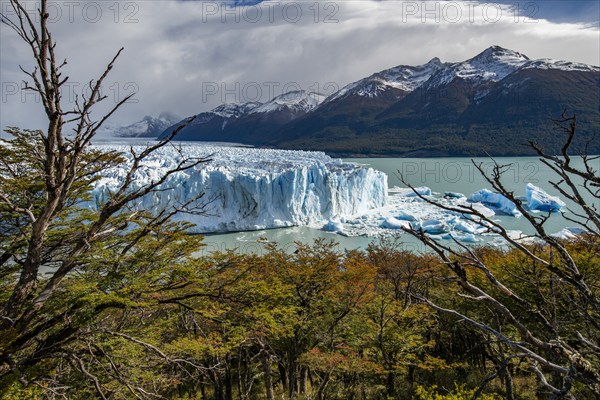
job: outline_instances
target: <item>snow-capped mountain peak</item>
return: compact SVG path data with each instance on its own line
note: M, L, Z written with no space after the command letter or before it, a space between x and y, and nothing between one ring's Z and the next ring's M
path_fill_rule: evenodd
M435 57L425 64L417 66L412 66L402 65L381 71L361 80L352 83L346 86L325 101L328 102L351 95L363 96L371 98L376 97L382 92L389 89L398 89L406 92L410 92L420 86L430 78L436 72L444 68L445 64L441 62L439 58Z
M427 86L430 87L435 87L446 84L456 79L466 80L476 84L486 82L497 82L524 66L530 59L526 56L515 51L503 48L499 46L491 46L476 56L465 61L450 64L448 68L442 70L431 79Z
M519 66L530 59L527 56L521 53L495 45L486 49L482 52L469 60L469 62L480 63L482 66L488 64L501 64Z
M250 111L252 113L266 113L285 110L296 112L308 112L312 110L322 103L325 98L325 96L321 94L302 90L293 91L280 95L265 103L258 106Z

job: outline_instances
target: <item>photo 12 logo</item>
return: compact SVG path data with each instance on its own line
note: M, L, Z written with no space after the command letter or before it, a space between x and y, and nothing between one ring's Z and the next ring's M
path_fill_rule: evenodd
M9 81L0 83L0 102L3 104L10 102L32 103L37 104L41 103L41 98L40 93L28 86L26 82L12 82ZM125 103L134 104L140 102L136 96L139 92L139 85L135 82L129 81L127 82L118 82L108 83L100 88L100 97L117 104L129 96L131 96ZM61 87L61 96L63 100L70 104L75 104L78 98L90 98L92 90L88 83L74 82L67 81Z
M83 21L89 23L97 23L103 20L110 21L117 23L129 23L127 24L139 23L139 15L140 7L139 2L129 1L49 1L46 4L48 16L47 23L53 23L64 22L73 23ZM19 3L29 15L35 23L39 23L41 18L38 9L39 5L37 1L23 1ZM5 18L10 19L17 16L14 9L9 1L2 1L1 13Z
M426 182L430 184L448 183L455 184L460 182L473 183L477 182L481 180L481 173L478 168L487 176L492 176L496 164L492 161L475 162L458 160L456 161L437 161L433 160L413 161L406 160L401 162L400 166L397 170L399 177L407 182ZM526 161L512 163L503 168L503 178L506 182L521 183L538 183L539 164L533 161Z
M327 82L323 83L315 82L306 87L297 82L286 82L288 83L269 81L263 82L248 82L244 83L236 82L232 83L220 82L202 82L202 103L239 103L267 101L288 93L290 100L294 100L293 96L301 96L305 92L328 96L338 91L340 87L336 82Z
M265 1L254 4L237 4L230 2L222 2L201 1L202 13L202 22L205 23L217 20L223 23L273 23L281 21L288 23L297 23L303 20L316 23L338 23L339 21L337 17L340 7L337 2L329 1L301 2L289 1Z
M468 22L473 23L483 22L484 23L497 23L505 19L509 19L513 22L518 23L538 23L537 16L540 8L537 2L532 1L508 3L503 4L491 2L486 2L482 3L471 1L401 1L399 6L403 23L418 21L422 23L448 23L452 24Z

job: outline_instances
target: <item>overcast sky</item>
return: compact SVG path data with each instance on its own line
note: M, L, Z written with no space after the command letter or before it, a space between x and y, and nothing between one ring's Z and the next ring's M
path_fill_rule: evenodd
M285 91L300 88L330 94L336 89L380 70L402 64L422 64L437 56L443 61L461 61L472 57L493 44L519 51L532 58L554 58L596 65L600 65L600 12L598 0L511 2L398 1L276 1L262 2L237 0L238 7L223 7L220 1L143 1L51 1L50 13L59 56L68 60L65 75L69 75L71 84L65 97L80 92L87 81L99 75L107 62L122 45L125 51L105 84L106 108L133 91L137 92L135 102L128 104L114 116L112 123L116 125L129 124L145 116L167 111L186 116L208 110L224 102L262 100ZM0 59L2 94L0 105L0 125L43 129L44 119L35 97L19 90L23 75L18 65L30 70L33 64L27 48L8 27L2 26L0 33ZM0 0L2 12L10 14L8 0Z

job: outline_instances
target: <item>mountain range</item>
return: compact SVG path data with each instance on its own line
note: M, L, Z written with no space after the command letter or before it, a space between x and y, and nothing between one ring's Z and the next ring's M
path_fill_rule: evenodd
M463 62L447 63L435 58L423 65L415 66L402 65L382 71L348 85L328 97L316 93L297 91L284 94L264 103L224 104L210 111L198 114L195 120L178 134L178 140L225 141L261 146L292 149L319 150L338 156L476 156L480 155L511 156L533 154L526 144L529 140L539 141L548 152L558 152L565 138L554 122L566 110L578 115L578 131L576 147L586 146L589 154L600 154L600 140L594 137L600 130L600 67L585 64L547 59L533 60L518 52L494 45L474 57ZM184 119L164 131L159 137L163 137L188 119Z

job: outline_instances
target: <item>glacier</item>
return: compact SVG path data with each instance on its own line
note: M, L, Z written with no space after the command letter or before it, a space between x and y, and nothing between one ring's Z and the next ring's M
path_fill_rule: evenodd
M190 231L194 233L217 233L258 230L305 225L335 235L352 236L393 236L409 228L421 230L434 240L457 240L464 243L479 243L487 237L492 245L499 245L497 232L486 222L465 212L441 209L416 196L411 188L388 187L386 174L366 166L331 158L321 152L262 149L202 144L197 142L176 144L160 149L145 159L135 177L133 190L158 179L167 171L175 167L182 157L203 158L210 156L211 160L192 169L174 174L160 186L160 190L138 200L132 207L139 210L157 210L177 205L204 193L201 204L206 204L205 214L179 214L177 219L195 224ZM520 215L514 204L498 193L483 188L467 197L434 192L431 188L423 186L414 189L420 194L445 206L476 210L489 218L495 217L495 211L512 216ZM122 152L126 160L122 165L105 171L95 185L90 207L96 207L104 201L109 193L120 186L132 161L128 145L113 143L93 146L98 149ZM548 195L544 190L530 184L526 186L528 210L552 210L564 203L558 198ZM566 229L553 235L560 238L570 238L581 233L572 229ZM133 150L139 153L145 146L134 145ZM521 241L522 232L514 231Z
M135 210L156 210L180 204L204 192L205 214L179 214L176 219L193 223L192 233L214 233L264 229L321 223L328 220L340 221L385 205L387 198L387 175L377 170L333 159L321 152L315 152L229 147L182 143L163 147L154 152L144 160L134 179L134 189L155 181L167 171L175 167L182 157L202 158L209 157L212 161L201 164L189 170L175 173L159 186L161 190L148 194L132 205ZM96 149L121 152L127 160L121 165L105 171L95 185L93 192L94 201L92 207L104 201L109 193L120 186L132 162L129 146L116 144L94 145ZM145 147L135 145L132 149L139 154Z

